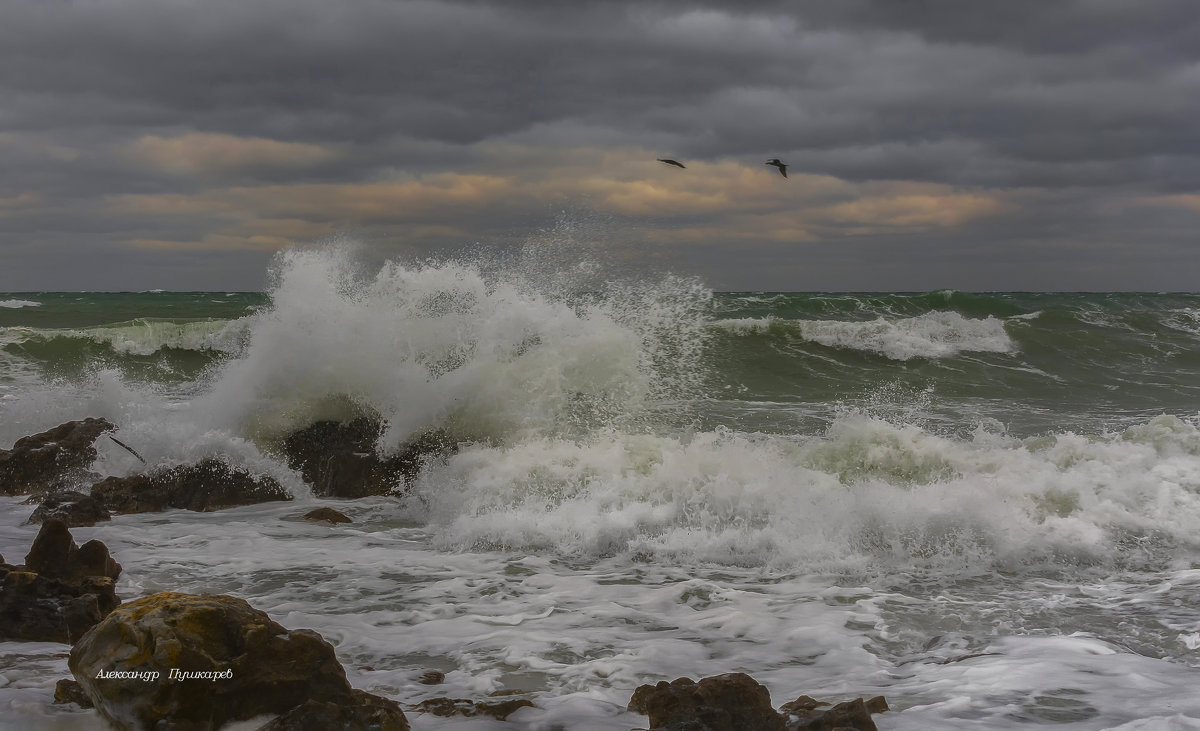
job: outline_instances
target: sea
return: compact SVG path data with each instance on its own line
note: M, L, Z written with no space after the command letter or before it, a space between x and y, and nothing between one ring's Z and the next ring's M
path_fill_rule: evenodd
M159 591L231 594L245 599L289 629L312 628L333 644L353 686L405 703L414 729L630 730L649 725L625 706L639 684L745 671L767 687L776 706L803 694L833 702L883 694L892 710L874 717L880 729L1200 730L1200 293L717 292L696 277L555 252L545 243L509 252L367 263L351 249L289 249L274 260L265 292L0 292L0 447L73 418L105 417L151 466L171 466L211 456L282 482L296 499L207 513L181 511L123 516L73 532L78 543L98 537L125 568L116 588L125 601ZM460 448L386 496L354 500L316 498L280 454L284 436L315 421L367 414L387 422L379 449L386 454L428 429L445 429ZM54 683L70 674L62 644L0 642L0 728L101 729L96 712L52 703ZM439 718L410 708L431 697L482 699L495 691L521 691L535 704L507 718ZM0 555L19 564L36 533L21 498L0 498ZM146 469L130 452L102 437L95 472L121 476ZM339 526L311 524L297 517L317 506L334 506L355 522ZM446 674L441 686L418 682L431 669Z

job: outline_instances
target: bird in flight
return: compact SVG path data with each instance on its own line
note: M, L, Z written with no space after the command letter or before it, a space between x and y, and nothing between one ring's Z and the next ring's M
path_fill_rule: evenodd
M657 161L662 162L669 165L675 166L681 168L685 168L685 165L673 159L658 158Z
M777 167L783 177L787 178L787 169L788 165L782 162L777 158L773 158L764 163L764 164Z

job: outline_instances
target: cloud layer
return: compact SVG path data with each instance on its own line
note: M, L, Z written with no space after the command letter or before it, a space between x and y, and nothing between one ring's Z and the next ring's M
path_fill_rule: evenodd
M695 273L724 289L1195 289L1200 188L1200 11L1188 0L1021 0L984 4L948 0L732 3L671 1L497 2L138 0L51 3L16 0L6 6L0 40L0 290L95 288L257 288L273 251L338 235L359 239L381 255L425 255L471 244L510 245L547 227L565 211L606 220L606 243L657 266ZM761 163L778 156L791 164L788 180ZM686 171L655 163L663 155L686 160Z

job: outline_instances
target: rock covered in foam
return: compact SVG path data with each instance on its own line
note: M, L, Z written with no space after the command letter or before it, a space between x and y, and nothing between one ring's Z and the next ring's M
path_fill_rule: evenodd
M225 595L193 595L167 592L126 603L75 644L69 660L70 669L102 715L119 729L216 729L225 724L266 714L284 714L267 727L275 731L324 728L377 728L387 731L407 731L408 724L397 703L351 689L332 646L313 630L287 630L243 600Z
M409 443L389 458L380 457L377 452L378 440L384 429L383 421L368 417L361 417L347 422L321 421L292 433L284 440L284 450L290 466L300 472L305 481L312 485L314 495L327 497L356 498L387 494L396 490L407 480L414 478L426 459L447 454L456 446L442 431L427 432Z
M266 502L291 500L292 496L276 481L270 477L253 475L243 470L234 468L215 458L207 458L193 465L181 465L174 468L157 470L147 474L136 474L125 477L110 477L94 484L90 493L108 509L119 514L157 512L170 508L178 508L201 512L207 512L235 506Z
M121 604L115 594L114 583L122 568L114 561L103 543L93 540L78 548L63 521L51 519L45 522L36 538L23 566L11 566L0 561L0 639L11 639L70 643L78 639Z
M44 432L24 437L17 441L11 450L0 450L0 494L13 495L37 493L55 489L68 488L79 482L86 482L92 475L87 469L97 457L94 441L105 432L117 429L114 425L102 418L89 418L67 422Z

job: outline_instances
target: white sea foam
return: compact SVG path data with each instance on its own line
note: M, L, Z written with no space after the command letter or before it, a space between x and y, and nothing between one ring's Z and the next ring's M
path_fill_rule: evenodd
M0 342L7 344L37 341L44 342L60 338L90 341L110 346L118 353L142 356L151 355L165 348L233 353L239 350L246 333L247 317L234 320L211 320L188 322L152 319L141 319L125 323L74 329L44 329L24 327L0 328Z
M787 566L807 570L867 570L869 566L1017 567L1059 563L1168 560L1174 544L1191 546L1200 532L1200 431L1175 417L1163 416L1112 437L1055 436L1025 441L982 430L970 442L938 436L914 426L899 426L866 416L846 415L835 421L824 436L805 438L708 432L685 438L626 434L600 435L584 442L541 437L505 447L473 446L425 477L411 506L416 515L436 526L438 543L448 549L544 550L579 557L623 555L730 564ZM1130 536L1153 536L1129 557L1125 542Z
M239 424L252 434L270 438L318 418L341 417L357 406L375 410L390 423L385 440L390 446L425 428L447 426L466 437L509 439L521 434L596 426L634 414L650 399L668 397L701 371L700 352L704 339L700 310L711 294L693 281L675 278L607 285L602 292L580 294L534 272L456 262L403 265L393 262L370 274L359 271L344 250L290 252L281 259L270 308L251 317L246 349L223 366L198 408L212 424Z
M1017 346L1005 331L1003 321L992 317L981 319L966 318L956 312L928 312L912 318L888 319L881 317L871 321L813 320L785 320L775 317L730 319L719 321L716 325L739 335L781 333L830 347L876 353L894 360L909 360L915 358L947 358L966 352L1015 352Z
M17 299L10 299L6 300L0 300L0 307L4 308L17 309L29 307L37 307L41 306L41 302Z

